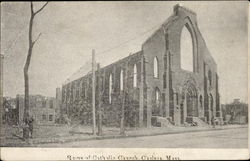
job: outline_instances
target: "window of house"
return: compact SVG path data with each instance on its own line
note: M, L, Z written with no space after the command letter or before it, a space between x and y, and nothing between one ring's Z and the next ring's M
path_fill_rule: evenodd
M120 76L120 89L122 92L123 88L123 69L121 69Z
M49 107L52 108L53 108L53 100L50 100L50 104Z
M181 40L180 51L180 55L181 69L182 69L194 72L193 71L193 43L191 34L189 30L188 29L187 25L185 25L182 30L181 35Z
M46 121L46 115L44 113L42 116L42 120L45 121Z
M42 107L45 108L46 108L46 100L44 98L42 101Z
M137 87L137 66L138 65L134 64L133 73L133 87Z
M154 78L158 78L159 73L158 72L158 61L157 57L154 57L154 64L153 62L154 68L153 66L154 74Z
M112 88L113 84L111 83L113 83L112 78L112 72L109 77L109 103L113 102L112 101L112 97L111 99L112 95Z
M49 121L53 121L53 115L49 115Z

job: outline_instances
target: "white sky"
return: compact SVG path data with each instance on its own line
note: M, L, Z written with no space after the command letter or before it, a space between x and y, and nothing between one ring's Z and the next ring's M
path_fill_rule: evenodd
M34 39L39 32L43 33L34 48L29 72L30 78L30 94L40 94L48 96L55 96L55 91L56 87L61 87L62 83L71 75L77 71L81 66L91 59L91 50L95 49L97 53L96 58L103 66L111 63L141 49L141 45L151 33L171 15L173 11L173 6L180 2L165 2L161 1L153 2L145 1L147 2L50 2L43 11L39 13L35 19L34 28ZM247 39L248 2L244 1L236 2L232 1L222 2L224 1L214 2L203 1L197 2L185 1L181 4L191 9L197 13L198 26L205 40L208 47L218 66L221 99L221 103L230 102L235 98L239 98L246 102L247 100ZM24 93L23 84L23 68L27 54L28 38L28 24L30 13L30 6L28 2L11 3L7 2L2 4L1 15L1 53L5 55L4 62L4 96L13 96ZM119 47L104 53L97 54L101 52L117 46ZM44 3L35 3L35 9L38 8ZM128 42L124 45L118 46L123 42Z

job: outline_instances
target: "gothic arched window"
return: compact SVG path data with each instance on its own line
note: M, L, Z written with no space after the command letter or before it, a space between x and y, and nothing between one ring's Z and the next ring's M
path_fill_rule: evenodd
M113 84L112 79L112 72L109 77L109 103L113 102L112 101L112 97L111 99L112 93L112 86L113 86L112 82Z
M180 55L181 69L182 69L190 71L193 71L193 44L192 37L187 25L185 25L182 30L181 35L180 53Z
M137 87L137 68L136 64L134 64L133 73L133 87Z
M156 87L152 96L153 96L153 102L154 104L152 110L152 115L155 116L160 116L161 106L161 95L160 90Z
M121 69L120 76L120 89L122 92L123 88L123 69Z
M154 67L153 65L154 74L154 78L158 78L159 75L158 70L158 61L157 57L154 57L154 61L153 59L154 63L153 62Z
M155 96L156 106L159 107L160 103L160 92L158 88L155 90Z

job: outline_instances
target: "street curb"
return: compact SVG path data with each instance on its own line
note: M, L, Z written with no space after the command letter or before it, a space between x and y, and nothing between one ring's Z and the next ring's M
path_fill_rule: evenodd
M171 134L177 134L186 133L199 132L210 131L223 130L232 129L245 128L249 126L240 126L242 127L238 127L222 128L213 128L197 130L179 131L162 132L158 133L148 134L139 134L125 135L116 135L102 136L98 136L86 138L78 138L62 140L58 139L59 140L49 141L43 141L39 142L39 141L34 143L34 142L30 144L31 146L34 145L40 144L57 143L64 143L80 141L100 140L109 139L129 138L141 137L148 136L155 136Z

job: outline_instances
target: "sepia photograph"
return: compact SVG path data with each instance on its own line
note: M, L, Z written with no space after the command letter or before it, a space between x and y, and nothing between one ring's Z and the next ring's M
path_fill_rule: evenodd
M1 2L0 104L1 112L0 136L1 160L31 160L23 151L23 156L11 156L16 148L23 150L28 149L51 149L49 157L55 153L57 148L62 148L59 160L175 160L190 159L193 155L197 158L192 151L209 149L214 152L203 151L198 158L214 159L222 157L228 159L249 159L248 122L248 13L249 6L248 1L112 1L56 2L52 1L30 2ZM155 153L160 147L164 155ZM175 149L176 155L172 155L171 149ZM178 149L190 151L178 153ZM227 156L223 153L219 154L217 150L223 150ZM63 152L64 148L70 148L71 150ZM230 152L233 148L239 152ZM35 160L43 160L37 156ZM76 148L83 149L80 153ZM93 152L97 147L99 152ZM104 150L108 148L110 153ZM125 149L119 152L119 148Z

